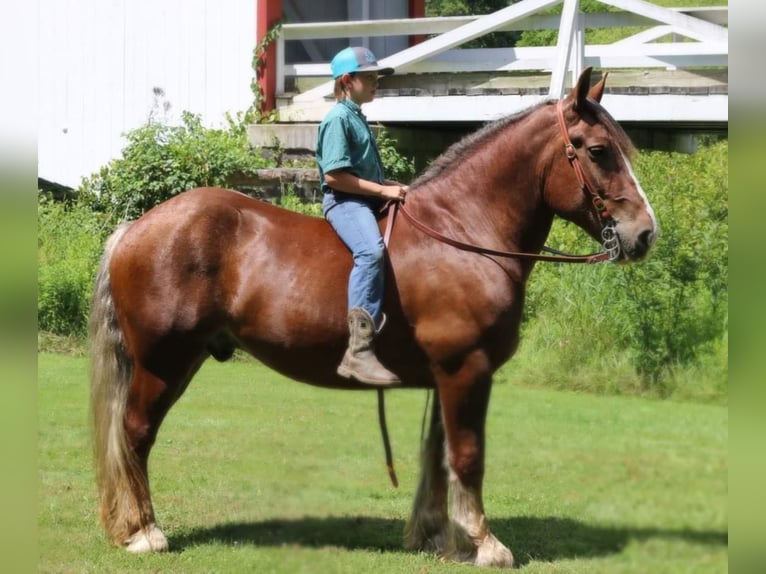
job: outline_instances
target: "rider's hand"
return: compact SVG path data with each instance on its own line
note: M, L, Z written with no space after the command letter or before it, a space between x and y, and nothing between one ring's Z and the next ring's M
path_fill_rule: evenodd
M408 190L410 186L401 185L398 184L394 185L385 185L381 186L381 197L390 200L400 201L404 201Z

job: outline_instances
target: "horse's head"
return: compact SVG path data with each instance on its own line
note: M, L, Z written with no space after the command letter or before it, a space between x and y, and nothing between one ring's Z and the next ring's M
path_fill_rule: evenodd
M629 138L616 122L600 104L606 77L590 89L591 68L586 68L571 93L557 105L559 132L552 145L555 150L545 188L546 203L558 215L579 225L614 254L618 262L640 260L647 254L657 235L657 223L652 209L628 161L632 150Z

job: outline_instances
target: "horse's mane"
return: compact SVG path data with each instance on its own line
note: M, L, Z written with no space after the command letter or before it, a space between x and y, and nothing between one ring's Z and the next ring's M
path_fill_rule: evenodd
M413 188L424 184L438 177L455 164L458 159L465 157L499 132L511 125L516 124L542 107L555 104L558 100L545 100L524 110L488 123L475 132L466 136L453 144L437 158L433 161L426 171L414 180L411 185ZM630 157L634 156L635 148L630 139L623 129L602 106L594 101L589 100L593 112L601 123L605 125L607 129L621 149Z

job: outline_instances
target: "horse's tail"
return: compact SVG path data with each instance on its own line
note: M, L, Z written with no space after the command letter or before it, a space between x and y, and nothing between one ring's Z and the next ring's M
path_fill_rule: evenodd
M131 534L130 530L140 523L138 508L131 486L140 474L139 464L127 442L124 421L128 391L133 371L133 363L124 346L123 334L115 313L111 289L109 268L113 251L130 224L126 223L117 228L107 241L95 282L89 324L91 371L91 391L90 396L93 430L93 441L96 477L99 495L100 519L108 534L116 544L123 544Z

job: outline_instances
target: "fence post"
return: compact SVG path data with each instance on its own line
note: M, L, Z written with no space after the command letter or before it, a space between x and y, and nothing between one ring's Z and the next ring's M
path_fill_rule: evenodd
M573 51L570 54L570 68L572 72L571 80L573 84L581 74L584 67L585 38L584 19L578 8L575 14Z
M263 109L260 111L270 111L276 108L275 93L276 95L277 71L276 46L272 42L267 48L266 53L263 59L264 63L262 72L257 78L261 91L264 96ZM260 43L262 39L266 37L270 29L278 23L282 17L282 0L257 0L256 21L256 43Z
M564 96L566 75L569 68L569 63L574 37L575 27L579 10L579 0L564 0L564 4L561 17L557 45L557 55L556 62L552 70L551 81L549 91L549 96L560 99Z
M409 0L409 18L422 18L426 16L425 5L425 0ZM413 46L424 41L426 37L423 33L418 35L411 35L409 38L409 45Z

